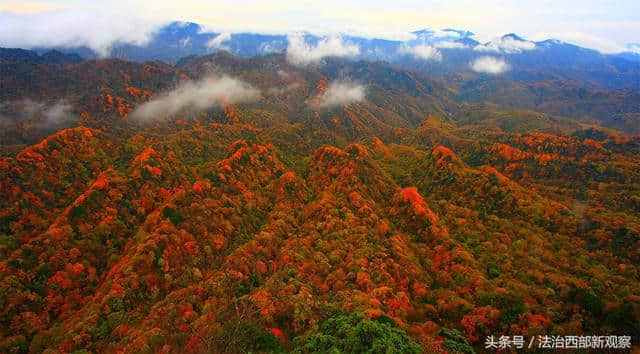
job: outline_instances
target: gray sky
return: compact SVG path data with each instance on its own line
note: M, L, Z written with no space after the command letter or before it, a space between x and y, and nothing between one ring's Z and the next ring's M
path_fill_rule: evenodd
M640 0L609 1L589 0L539 0L535 2L491 0L487 1L403 0L324 0L320 1L298 0L255 1L249 0L221 1L170 0L154 1L130 0L53 0L49 1L1 0L0 5L0 46L31 47L51 43L83 44L102 51L115 40L143 43L154 29L164 23L175 20L197 22L212 31L247 31L277 33L305 30L318 33L344 33L398 39L407 38L410 31L426 28L438 29L451 28L470 30L477 34L476 39L482 41L513 32L532 40L554 38L607 52L617 52L625 50L628 44L640 42Z

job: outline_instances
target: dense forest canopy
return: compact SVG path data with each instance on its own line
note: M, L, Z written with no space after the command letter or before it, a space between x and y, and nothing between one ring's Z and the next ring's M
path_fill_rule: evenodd
M57 56L55 62L3 55L1 66L0 201L0 352L289 352L305 353L350 352L482 352L487 335L628 335L637 346L640 322L640 182L639 91L575 89L574 83L530 82L492 78L460 84L386 63L327 58L320 65L294 66L283 54L246 58L223 53L185 58L173 66L159 61L139 63L114 59L82 60Z

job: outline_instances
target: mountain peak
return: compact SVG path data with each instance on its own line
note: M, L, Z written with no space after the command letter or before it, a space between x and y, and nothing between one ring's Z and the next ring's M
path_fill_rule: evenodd
M165 26L164 29L168 31L184 31L199 30L202 28L199 24L191 22L185 21L174 21Z
M507 39L519 41L528 41L514 33L510 33L500 37L504 40Z
M75 53L66 54L58 50L50 50L40 55L35 51L15 48L0 48L0 61L21 61L34 63L51 64L73 64L82 62L83 60L81 56Z
M457 33L462 38L466 38L471 37L475 35L476 34L472 32L467 30L461 30L449 28L446 28L441 31L448 32Z

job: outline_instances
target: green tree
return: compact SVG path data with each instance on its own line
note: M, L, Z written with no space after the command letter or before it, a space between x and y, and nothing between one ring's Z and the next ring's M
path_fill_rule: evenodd
M401 329L397 327L393 321L385 317L372 320L366 320L359 313L350 315L339 315L330 318L321 323L318 331L303 337L297 337L294 342L294 353L422 353L421 348Z
M467 340L461 332L455 329L442 328L439 333L444 339L444 343L443 346L453 352L458 353L475 354L473 347L469 344Z

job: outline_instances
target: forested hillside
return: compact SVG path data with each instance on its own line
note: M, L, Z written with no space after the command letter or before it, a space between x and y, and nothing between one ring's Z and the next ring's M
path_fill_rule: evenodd
M242 59L225 52L181 59L176 65L108 59L83 61L62 54L40 57L14 52L2 55L0 103L0 352L200 352L384 352L390 347L402 352L482 352L487 335L630 335L637 346L640 329L640 151L638 91L595 90L552 81L518 82L503 78L455 83L385 63L328 59L321 65L295 66L281 54Z

